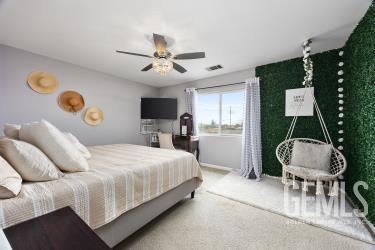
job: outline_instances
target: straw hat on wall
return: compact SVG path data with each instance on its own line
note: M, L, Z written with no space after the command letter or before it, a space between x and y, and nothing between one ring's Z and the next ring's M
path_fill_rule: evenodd
M94 126L98 125L103 122L104 118L102 110L100 108L93 106L94 107L89 107L86 111L84 118L84 121L88 124Z
M78 92L72 91L66 91L62 93L61 93L59 97L59 106L64 110L68 112L71 112L76 113L83 109L85 104L84 99Z
M48 94L54 92L56 89L58 84L56 78L52 75L46 72L42 71L35 71L31 73L30 73L27 79L27 82L30 87L30 88L39 93L44 94Z

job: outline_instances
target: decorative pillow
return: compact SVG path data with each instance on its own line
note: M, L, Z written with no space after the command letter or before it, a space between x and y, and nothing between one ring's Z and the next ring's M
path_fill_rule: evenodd
M47 156L36 147L28 143L21 141L13 140L8 138L4 138L0 140L0 153L13 167L21 176L23 180L30 181L45 181L54 180L59 178L64 176L51 160L49 160Z
M91 154L87 148L82 144L80 142L73 134L68 132L64 132L64 134L68 140L72 143L83 156L84 158L89 159L91 158Z
M329 172L331 156L332 152L332 145L330 144L321 145L317 144L306 143L299 141L295 141L294 143L292 155L290 165L305 167L306 168L317 169Z
M172 134L168 133L158 133L158 135L160 147L161 148L171 149L175 149L173 145L172 138Z
M287 172L297 176L302 176L307 179L312 179L327 178L331 177L331 175L328 171L316 169L301 167L299 166L289 165L284 168Z
M0 158L0 199L12 198L18 195L21 189L22 185L22 179L20 175L13 169L11 165L1 157Z
M11 124L8 123L4 124L4 135L9 138L17 140L19 140L19 133L21 126L17 124Z
M60 169L69 172L88 171L89 166L87 161L71 142L67 139L61 131L47 121L43 119L41 122L37 122L25 124L22 125L20 131L20 139L24 141L28 142L34 145L44 152Z

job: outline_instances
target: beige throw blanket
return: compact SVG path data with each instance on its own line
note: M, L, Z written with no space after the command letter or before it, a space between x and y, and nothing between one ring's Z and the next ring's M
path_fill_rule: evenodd
M186 181L195 178L198 186L202 180L201 170L198 163L192 154L182 151L154 148L125 144L117 144L115 145L96 146L88 148L93 156L89 161L90 170L86 172L69 173L59 180L43 182L24 183L20 194L15 198L0 200L0 227L5 228L69 205L91 228L95 229L113 220L125 212L174 188Z

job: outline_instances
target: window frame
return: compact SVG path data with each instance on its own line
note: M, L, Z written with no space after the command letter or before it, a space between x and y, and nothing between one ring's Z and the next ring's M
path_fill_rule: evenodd
M199 125L198 128L198 132L199 136L215 137L242 137L242 134L244 133L238 134L223 134L222 131L222 98L223 94L234 93L243 92L244 94L244 99L245 97L245 88L240 88L242 89L225 90L221 91L216 91L200 93L198 91L198 97L199 99L199 95L203 95L218 94L219 96L219 127L218 131L220 131L216 134L202 133L199 131ZM243 104L245 105L245 99Z

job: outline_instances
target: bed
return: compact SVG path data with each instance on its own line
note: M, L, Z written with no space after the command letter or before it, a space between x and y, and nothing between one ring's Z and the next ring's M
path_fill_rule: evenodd
M0 201L0 227L5 228L69 205L110 247L114 246L148 222L195 190L203 180L199 164L193 155L183 151L163 149L127 144L115 144L89 147L92 156L89 162L90 168L89 172L66 173L64 177L54 181L24 183L21 192L17 197Z

